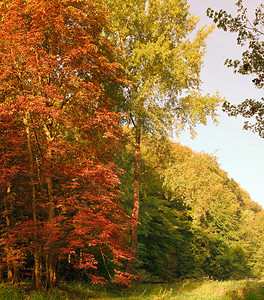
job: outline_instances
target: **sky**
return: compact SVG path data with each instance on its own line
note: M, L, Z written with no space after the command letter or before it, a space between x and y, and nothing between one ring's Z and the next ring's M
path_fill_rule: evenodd
M224 113L220 111L220 116L218 117L219 125L217 126L209 121L207 126L200 125L197 127L198 133L195 140L191 140L188 132L183 133L175 140L187 146L196 151L210 153L217 157L221 168L227 172L229 177L234 179L245 190L250 194L252 200L260 204L264 209L264 139L260 138L257 134L250 131L243 130L243 123L244 119L241 117L229 117ZM216 28L207 41L207 52L204 58L204 63L201 75L202 84L201 87L204 93L209 93L213 94L218 90L220 95L233 104L238 104L248 98L259 99L264 96L262 90L255 88L252 82L253 77L246 75L234 74L232 68L228 68L223 64L227 58L240 59L243 48L237 45L236 40L236 34L227 32ZM190 12L195 15L200 16L201 20L198 26L213 23L206 15L206 11L209 7L216 11L223 9L235 16L236 14L236 4L237 0L189 0L190 8ZM248 8L249 15L253 14L256 7L263 1L259 0L243 0L244 6Z

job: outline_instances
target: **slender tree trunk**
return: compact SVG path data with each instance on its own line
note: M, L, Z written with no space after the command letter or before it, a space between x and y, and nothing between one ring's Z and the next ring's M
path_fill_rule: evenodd
M139 192L140 175L141 153L141 148L140 150L141 142L141 123L139 120L136 126L135 148L135 155L134 176L134 201L132 215L132 226L131 241L131 245L133 252L134 256L136 255L138 239L138 220L140 203ZM128 273L132 273L134 267L135 259L133 259L128 262L126 270Z
M47 282L47 287L53 289L56 285L57 276L56 272L57 268L57 260L56 256L53 252L52 250L52 246L48 254L47 261L47 268L46 272ZM55 211L53 199L53 184L51 176L48 176L47 181L48 190L49 198L48 212L49 218L49 222L50 222L54 219L55 215ZM52 153L51 152L47 155L49 156L51 160Z
M46 275L46 284L47 288L51 288L51 289L55 288L57 279L57 259L56 255L53 251L52 246L48 254L47 258ZM53 222L52 221L55 217L55 209L53 195L53 182L52 177L50 174L46 179L47 183L49 199L48 208L48 212L49 222ZM45 130L47 138L48 144L49 145L52 143L53 139L51 133L45 125ZM52 163L52 158L53 154L51 149L48 149L47 155L48 159L49 157L50 163Z
M29 122L29 114L28 112L24 120L24 123L26 127L27 142L28 150L30 161L30 176L32 192L32 212L34 225L36 226L37 220L36 198L36 189L34 181L34 160L32 148L30 129ZM42 289L41 272L41 264L40 257L39 252L40 254L39 248L37 244L36 237L36 233L35 231L33 240L34 242L34 271L35 285L38 290Z
M6 232L8 233L10 229L10 222L9 213L8 200L10 196L10 187L8 187L7 190L7 195L8 196L4 197L4 214L6 225ZM13 276L13 272L12 267L10 262L7 262L7 278L9 282L12 282ZM11 252L12 250L12 248L7 246L5 248L5 252L6 254Z
M3 280L3 265L1 261L0 264L0 284Z

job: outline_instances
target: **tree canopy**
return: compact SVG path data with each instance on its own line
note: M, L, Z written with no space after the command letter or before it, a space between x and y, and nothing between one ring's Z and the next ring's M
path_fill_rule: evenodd
M135 159L134 164L134 207L132 215L133 224L132 229L132 247L136 252L137 244L137 231L140 200L139 195L139 182L142 175L140 171L141 143L141 134L147 132L157 135L166 135L172 132L180 132L188 126L193 136L195 132L195 126L199 123L205 124L210 116L215 122L216 116L216 110L221 100L219 96L202 95L199 90L200 78L200 72L202 64L202 59L205 52L205 41L212 30L212 26L205 26L196 32L193 38L190 37L194 32L199 19L189 13L189 4L184 0L158 1L154 0L136 1L123 1L121 9L117 0L105 0L105 4L109 7L112 30L109 35L111 41L121 48L121 54L119 60L129 72L129 78L133 84L123 90L124 100L120 108L127 115L126 122L134 128Z
M108 279L122 280L122 274L118 270L119 263L130 256L126 241L126 233L129 219L123 211L116 198L119 172L111 160L117 148L120 135L119 118L118 114L112 110L112 101L105 96L104 83L125 82L123 67L114 61L114 48L104 36L103 31L107 29L108 24L105 14L97 2L87 0L79 1L12 0L0 2L1 19L0 24L0 35L1 111L0 115L1 143L0 147L1 157L1 197L4 203L2 210L3 221L1 245L1 263L8 268L11 277L15 282L18 268L25 262L24 258L29 255L34 256L35 279L38 288L55 286L58 260L66 260L70 266L79 269L90 269L89 275L93 281L103 282L105 279L97 273L98 251L105 263L110 262L118 266L109 271Z
M142 178L140 188L141 206L138 248L138 255L135 263L137 272L149 281L161 280L172 281L176 278L199 278L203 276L211 276L216 279L239 278L258 274L264 265L255 257L255 250L259 253L263 250L261 242L256 243L257 237L252 236L250 228L257 228L254 224L261 218L262 208L256 203L251 200L249 194L244 190L220 168L216 158L208 154L195 152L185 146L164 140L162 146L156 143L151 135L143 135L142 140L142 173L150 169L155 164L162 164L162 168L157 168L145 174ZM130 162L133 158L133 147L128 144L118 160L126 171L121 186L121 196L124 207L131 210L131 203L130 199L133 194L133 189L129 188L129 177L133 179L133 169ZM256 229L256 234L261 232Z
M195 31L198 19L189 13L189 6L185 0L156 1L123 1L122 6L115 0L94 1L90 0L0 0L0 276L0 280L17 283L20 277L34 280L37 289L54 288L59 280L84 280L96 284L112 283L129 285L135 274L137 280L164 281L205 276L223 279L263 275L262 208L251 200L248 194L220 168L216 158L208 154L195 152L169 140L170 132L188 127L195 135L195 124L205 123L208 117L215 119L217 107L221 101L219 96L202 95L199 90L200 74L206 39L212 30L211 26Z
M109 7L110 12L111 30L110 36L112 41L122 49L120 60L129 72L129 77L134 85L125 90L125 97L124 110L130 117L129 122L136 124L141 120L143 130L151 132L168 132L173 128L179 130L183 128L184 124L188 124L193 130L196 123L200 122L206 124L206 117L210 116L215 119L216 106L222 101L216 96L202 96L198 91L200 80L200 73L203 56L205 52L206 40L213 29L211 26L204 26L194 34L199 18L190 14L188 2L181 0L159 1L123 1L121 10L117 0L106 0L105 2Z

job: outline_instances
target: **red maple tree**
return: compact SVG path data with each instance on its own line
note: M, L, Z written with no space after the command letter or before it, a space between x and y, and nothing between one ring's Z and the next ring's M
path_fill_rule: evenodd
M1 263L2 269L7 265L10 278L16 282L19 268L23 268L29 256L33 257L36 288L42 288L44 278L46 287L54 287L56 283L58 261L65 259L76 268L89 269L88 275L94 283L106 281L97 271L99 255L111 280L126 283L130 275L122 272L118 269L120 261L131 258L127 244L129 219L116 199L119 171L111 161L114 151L118 148L120 135L119 116L112 110L113 102L105 96L104 86L126 81L122 66L113 61L114 48L103 35L108 25L105 13L99 2L84 0L27 0L8 0L0 3L0 129L1 133L0 146L1 185L0 196L4 204L2 212L1 243L2 250ZM107 268L107 264L111 264L112 269Z

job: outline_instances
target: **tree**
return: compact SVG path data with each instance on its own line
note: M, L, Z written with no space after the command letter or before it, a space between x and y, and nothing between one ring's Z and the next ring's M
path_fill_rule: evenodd
M227 59L225 63L228 67L234 68L234 71L243 75L254 75L253 84L258 88L262 88L264 83L264 70L263 41L264 32L263 31L264 17L263 4L256 8L254 17L251 21L247 14L247 9L243 5L242 0L240 0L236 3L237 7L237 16L234 17L223 10L216 12L210 8L207 10L207 14L217 25L217 27L222 28L224 31L237 32L237 44L242 47L246 46L248 48L242 54L242 60L235 60ZM223 106L223 110L227 112L231 116L241 115L246 118L255 118L255 122L251 123L252 119L244 122L244 129L249 129L257 133L262 137L264 137L264 121L263 123L264 108L263 97L261 100L247 99L238 105L233 105L226 101Z
M135 84L129 88L124 88L124 101L121 109L129 116L125 121L134 128L134 144L135 148L134 171L134 203L132 215L132 229L131 242L133 250L136 251L138 231L139 199L139 183L142 176L141 170L141 137L144 132L165 135L176 129L177 133L188 125L194 135L196 123L206 124L206 117L211 116L215 121L215 110L220 101L219 96L202 96L198 90L200 79L199 75L205 50L205 41L212 30L211 26L200 28L192 40L188 37L195 29L198 18L189 14L189 6L185 0L173 0L167 1L153 0L149 1L145 0L123 1L122 8L117 0L104 0L110 9L112 29L110 37L121 50L120 60L130 73L129 79ZM131 271L133 265L129 264L128 270Z
M216 279L241 278L251 275L249 264L252 260L252 239L249 228L257 212L262 211L261 207L252 201L247 193L233 179L229 179L224 171L220 169L219 165L215 158L205 153L196 153L187 147L170 141L164 137L162 145L155 143L155 136L145 133L142 137L142 172L152 169L142 177L140 187L141 211L139 218L140 225L139 230L137 258L135 265L139 274L144 276L144 280L157 281L169 281L181 278L212 276ZM128 143L117 160L126 172L120 188L123 205L129 210L133 191L129 183L133 175L133 168L131 162L133 158L133 146ZM162 165L162 167L153 169L155 165ZM261 249L258 245L256 248Z
M120 182L118 176L121 171L116 168L112 161L113 155L119 146L119 139L121 135L119 124L120 118L113 110L113 101L106 97L104 85L125 82L124 71L121 65L114 61L114 48L104 36L108 23L99 3L87 0L56 0L52 1L40 0L9 0L0 2L0 91L1 169L0 180L1 184L0 197L4 204L2 214L5 225L1 227L1 248L7 250L5 256L1 257L1 266L6 265L14 270L23 265L23 259L33 257L34 261L34 276L37 289L42 287L44 277L46 287L52 288L56 285L58 261L65 260L76 269L91 270L86 274L95 282L106 282L97 271L98 260L95 253L99 253L109 273L108 279L127 283L128 274L123 274L119 266L125 260L130 258L129 250L127 246L127 233L129 219L122 209L117 199L117 186Z

